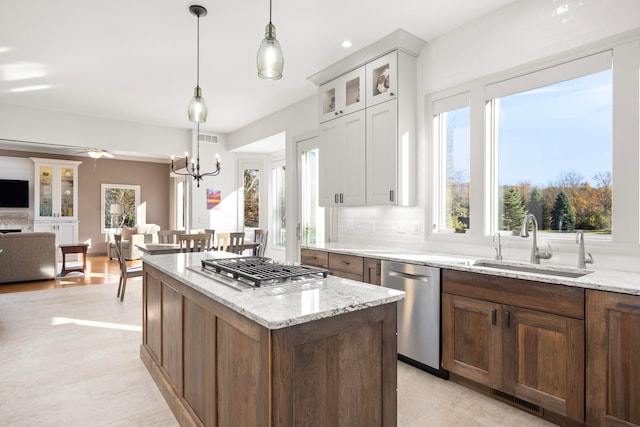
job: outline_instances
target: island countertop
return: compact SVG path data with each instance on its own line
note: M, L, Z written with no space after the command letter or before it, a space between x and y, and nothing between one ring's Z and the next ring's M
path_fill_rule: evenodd
M404 292L331 276L324 279L270 286L246 291L239 291L222 282L193 270L200 268L201 259L217 259L233 257L236 255L222 252L206 252L202 253L186 253L147 256L143 256L143 263L151 266L195 290L269 329L279 329L355 311L399 301L404 297Z

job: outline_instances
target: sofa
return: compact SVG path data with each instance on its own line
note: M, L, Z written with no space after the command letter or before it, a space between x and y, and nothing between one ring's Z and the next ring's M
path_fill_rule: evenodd
M134 227L123 227L121 231L122 238L121 247L122 253L125 260L135 260L141 258L142 253L136 246L136 244L153 243L158 243L158 231L160 230L160 226L153 224L140 224ZM108 245L107 246L107 254L110 259L117 259L117 253L113 236L110 236Z
M7 283L54 279L57 273L56 246L56 234L51 232L14 232L12 233L0 233L0 283Z

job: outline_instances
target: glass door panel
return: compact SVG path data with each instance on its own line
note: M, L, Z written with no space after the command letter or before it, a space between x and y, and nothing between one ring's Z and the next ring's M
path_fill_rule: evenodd
M309 141L302 141L298 147L299 199L300 203L299 207L298 230L298 243L301 245L312 245L325 242L325 209L319 206L319 197L318 184L319 176L318 171L319 165L318 161L319 155L319 151L318 147L300 145ZM316 137L312 142L317 144Z
M53 218L53 168L48 166L39 166L39 196L40 208L39 217Z
M74 190L74 168L67 168L63 167L61 170L60 182L61 194L61 209L60 216L74 216Z

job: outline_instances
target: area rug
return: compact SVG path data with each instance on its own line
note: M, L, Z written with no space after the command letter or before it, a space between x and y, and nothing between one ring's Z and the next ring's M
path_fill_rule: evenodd
M139 348L141 341L141 280L130 280L124 302L116 298L117 283L8 294L0 294L0 402L0 424L27 426L121 426L141 425L176 426L176 421L139 358Z

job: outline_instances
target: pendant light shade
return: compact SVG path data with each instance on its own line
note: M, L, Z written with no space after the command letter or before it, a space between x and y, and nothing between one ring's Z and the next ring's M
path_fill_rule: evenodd
M270 17L269 22L265 29L265 36L260 45L257 55L257 60L258 76L264 79L275 80L281 79L284 65L284 60L281 47L276 37L276 29L271 20L271 0L270 1Z
M194 91L194 95L189 104L188 111L189 120L193 122L202 123L206 122L207 114L207 110L205 102L202 96L202 90L199 85L199 18L206 16L207 12L206 8L198 5L192 5L189 9L191 13L197 17L197 83Z
M200 87L196 86L194 90L194 95L189 104L188 109L188 113L190 121L200 123L206 122L207 114L207 108L203 97L202 96L202 91Z

